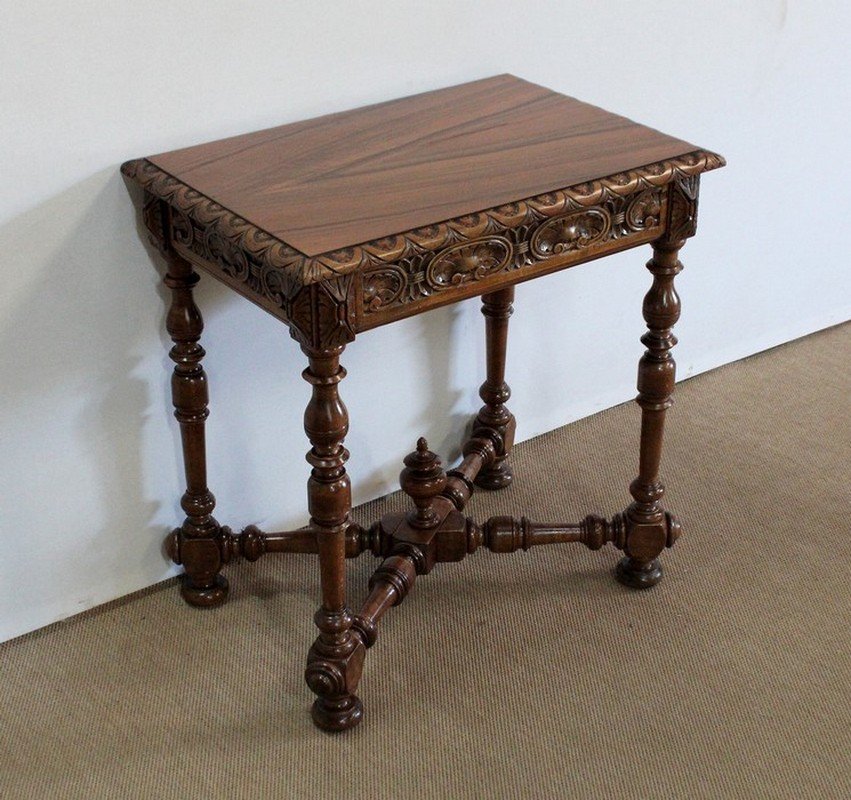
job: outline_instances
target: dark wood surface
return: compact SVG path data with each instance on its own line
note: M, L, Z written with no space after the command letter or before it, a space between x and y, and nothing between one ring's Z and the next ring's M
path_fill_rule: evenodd
M668 159L698 150L695 146L596 107L506 74L483 80L161 154L148 158L159 168L263 230L309 256L332 251Z

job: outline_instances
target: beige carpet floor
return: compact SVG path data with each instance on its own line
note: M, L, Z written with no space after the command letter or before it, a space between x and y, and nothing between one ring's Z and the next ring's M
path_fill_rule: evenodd
M172 582L0 646L0 796L4 800L66 798L428 798L851 798L851 325L846 324L684 382L670 418L663 474L669 478L669 506L683 518L687 533L665 557L666 579L652 591L636 594L616 584L609 574L619 555L609 548L593 553L576 544L507 555L480 552L458 565L441 565L387 618L377 645L368 655L361 693L367 715L360 729L337 738L320 733L310 723L302 670L317 593L317 566L309 557L279 556L227 568L234 590L228 606L209 612L184 606ZM590 511L612 513L624 507L635 468L638 408L628 403L520 445L514 453L517 483L503 493L476 495L467 510L476 517L524 511L535 517L577 520ZM355 602L362 599L374 560L367 556L349 565ZM362 522L403 504L397 494L357 510Z

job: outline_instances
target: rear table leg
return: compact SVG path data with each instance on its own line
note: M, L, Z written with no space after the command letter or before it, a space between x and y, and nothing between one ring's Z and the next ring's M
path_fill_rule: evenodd
M510 389L505 380L505 366L509 318L513 312L514 285L483 296L482 312L486 323L486 379L480 388L479 394L484 403L473 424L473 437L483 428L494 431L498 434L497 456L492 465L478 473L475 482L481 488L493 490L504 488L512 482L513 476L512 470L507 460L513 444L516 424L514 417L505 405L511 394Z

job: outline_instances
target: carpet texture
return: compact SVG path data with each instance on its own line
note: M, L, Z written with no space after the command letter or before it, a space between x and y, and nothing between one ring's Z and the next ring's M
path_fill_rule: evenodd
M318 567L311 556L272 556L226 569L234 591L227 606L202 612L183 605L173 581L0 646L0 796L4 800L70 798L385 798L820 798L851 798L851 325L846 324L684 382L669 418L663 473L670 485L666 503L683 521L686 535L663 557L667 577L649 593L626 590L610 577L619 554L610 547L593 554L580 545L561 545L504 556L481 551L458 565L439 565L384 622L377 645L368 654L360 692L367 715L358 730L334 738L313 729L302 673L318 594ZM636 464L638 408L628 403L517 446L513 458L517 482L505 492L475 495L466 512L478 520L500 513L577 521L590 512L614 513L625 507ZM353 607L362 601L375 560L366 555L348 565ZM398 494L357 509L361 523L405 505Z

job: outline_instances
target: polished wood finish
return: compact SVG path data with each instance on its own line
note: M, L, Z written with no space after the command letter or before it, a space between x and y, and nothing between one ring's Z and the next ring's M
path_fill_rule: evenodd
M678 251L695 232L700 174L723 165L722 157L508 75L497 78L130 162L121 169L144 189L142 219L167 262L172 301L167 320L175 365L172 390L182 438L187 488L181 503L188 517L166 540L170 556L185 567L182 594L191 605L212 606L225 600L228 588L220 568L239 557L252 561L271 553L314 553L319 561L321 604L315 616L318 635L308 654L305 679L316 696L312 712L317 727L334 732L355 727L364 715L357 692L367 649L376 644L380 622L438 564L460 560L482 548L505 554L543 545L579 542L595 550L608 543L624 552L615 577L629 588L650 588L663 576L658 555L680 537L681 525L662 505L664 489L659 476L664 423L674 390L673 329L681 310L673 279L682 268ZM590 513L580 522L540 522L503 515L478 522L463 513L476 487L504 489L514 478L508 462L516 428L505 372L509 322L517 283L650 242L652 285L644 300L645 352L639 363L637 401L641 409L638 474L630 487L632 504L609 518ZM309 441L308 528L266 533L251 524L237 535L213 519L214 498L206 484L204 429L208 402L200 339L203 323L192 296L197 268L208 272L286 323L309 361L303 375L313 389L303 420ZM389 513L366 528L351 521L351 487L346 472L348 415L337 388L346 373L339 361L345 347L360 332L473 296L482 296L486 349L485 380L461 462L447 472L422 437L405 460L399 483L411 499L410 511ZM345 560L368 552L381 559L360 612L352 614L347 603Z
M697 147L609 112L509 75L500 76L152 156L149 161L214 201L254 222L260 229L311 257L475 212L693 152Z

